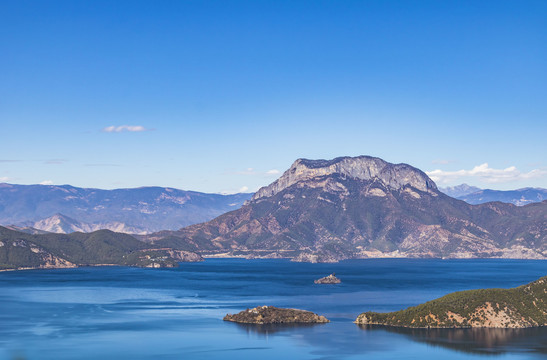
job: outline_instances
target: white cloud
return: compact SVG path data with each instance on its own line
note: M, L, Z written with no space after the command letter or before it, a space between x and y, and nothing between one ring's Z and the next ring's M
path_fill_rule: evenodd
M10 180L10 178L8 177L0 177L0 182L6 182Z
M495 169L489 167L488 163L475 166L472 170L444 171L439 169L427 172L426 173L433 181L441 183L449 183L464 177L475 177L487 183L501 183L538 178L547 175L547 170L541 169L535 169L525 173L521 172L514 166L503 169Z
M221 192L220 193L220 194L225 195L230 195L234 194L241 193L249 192L249 188L246 186L242 186L242 187L237 190L238 191L232 190L225 190Z
M41 185L52 185L53 183L53 181L51 180L45 180L39 183Z
M272 169L267 171L266 170L266 175L276 175L280 173L280 171L276 169Z
M111 133L130 132L140 132L147 131L151 130L144 127L139 125L121 125L119 126L110 126L106 127L101 130L103 132Z

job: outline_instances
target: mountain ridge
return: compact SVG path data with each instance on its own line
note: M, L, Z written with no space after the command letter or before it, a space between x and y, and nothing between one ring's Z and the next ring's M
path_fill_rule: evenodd
M471 204L480 204L494 201L498 201L506 203L510 203L519 206L527 205L531 203L540 202L547 200L547 189L537 188L523 188L515 190L508 190L504 191L498 190L484 189L465 195L456 197Z
M377 157L366 156L362 155L357 157L340 157L330 160L322 160L298 159L293 163L289 169L284 172L282 176L271 184L260 189L254 194L251 200L256 200L262 197L269 197L298 182L308 180L320 176L325 176L336 174L362 180L370 180L375 178L381 181L388 186L397 189L406 184L411 184L416 188L426 192L429 189L437 189L435 184L425 173L420 170L403 163L399 164L391 164ZM403 173L412 177L402 176L397 177L393 176L394 172Z
M238 194L228 195L210 194L159 187L142 187L130 189L105 190L93 188L80 188L69 185L20 185L0 183L0 225L7 226L19 231L30 233L50 232L59 233L68 233L77 231L90 232L105 229L112 231L140 235L166 230L177 230L186 226L207 221L241 206L252 198L257 199L280 191L290 184L286 180L284 186L277 186L291 169L275 182L260 189L256 194ZM547 189L537 188L525 188L505 191L482 189L463 184L453 187L437 189L443 192L472 204L500 201L521 206L547 199ZM333 165L338 161L352 159L346 156L330 160L297 159L293 165L305 166L309 170ZM42 191L25 193L20 193L20 187L36 187ZM205 203L192 204L193 198L202 196L219 199L204 199ZM133 196L122 195L112 196L115 192L139 192ZM382 163L386 163L378 158L361 156L362 159L370 159ZM346 169L345 177L352 176L350 169ZM413 168L406 164L392 164L396 166ZM149 191L156 192L155 196L150 196ZM100 193L92 196L88 193Z
M498 202L474 205L450 197L439 191L434 183L424 172L409 165L390 164L378 158L364 157L351 158L343 157L328 161L302 164L302 160L297 160L280 178L261 190L240 209L222 215L208 222L194 225L175 231L166 231L143 236L145 241L201 252L206 255L216 255L252 257L289 257L296 261L335 261L354 258L381 257L448 257L459 258L482 257L547 258L547 201L519 207Z
M54 223L60 219L49 219L57 213L71 219L65 223L67 227L73 226L75 230L90 231L105 229L141 234L168 229L175 230L185 226L209 220L223 213L239 207L250 198L252 194L235 194L231 195L211 194L160 187L142 187L138 188L106 190L91 188L80 188L69 185L23 185L0 183L0 225L14 225L20 227L33 227L39 230L56 232ZM62 227L57 229L62 232Z

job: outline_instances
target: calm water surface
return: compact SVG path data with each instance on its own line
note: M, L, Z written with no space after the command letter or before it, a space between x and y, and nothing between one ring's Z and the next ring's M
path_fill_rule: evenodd
M503 329L429 330L392 329L381 327L360 327L351 323L361 311L394 311L424 302L457 290L491 287L514 287L534 280L547 274L547 261L493 260L430 260L384 259L346 261L336 264L293 263L283 260L209 259L201 263L183 263L179 269L147 269L112 267L9 272L0 273L0 359L291 359L422 359L427 358L460 359L475 358L526 359L547 357L547 329L507 330ZM249 307L266 304L310 310L325 315L332 323L310 326L245 326L220 320L227 313L235 313ZM344 281L339 285L314 285L313 280L333 272Z

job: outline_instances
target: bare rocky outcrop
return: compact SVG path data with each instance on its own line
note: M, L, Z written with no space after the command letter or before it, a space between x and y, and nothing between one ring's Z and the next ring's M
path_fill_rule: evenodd
M2 237L3 228L0 227L0 258L0 270L27 269L42 269L65 268L70 268L77 267L76 264L57 254L55 254L34 242L30 239ZM18 264L11 266L10 261ZM5 231L12 231L7 229Z
M371 180L377 180L389 188L398 190L406 186L411 186L424 192L437 189L436 185L426 174L407 164L391 164L379 158L366 156L360 156L358 157L341 157L331 160L318 160L298 159L292 165L278 180L268 186L262 188L257 191L252 198L251 201L257 200L264 197L270 197L299 182L310 180L314 178L336 174L355 179L368 181Z
M158 249L160 250L164 250L169 257L175 260L183 262L198 262L203 261L203 257L198 254L194 252L178 250L167 248L165 249Z
M314 281L315 284L337 284L341 283L341 280L335 276L335 273L333 273L325 277L315 280Z
M196 262L203 261L203 258L198 254L193 252L171 249L173 248L151 248L140 250L127 256L126 257L126 265L150 268L171 268L178 267L180 262Z
M295 309L279 308L271 306L260 306L252 309L247 309L237 314L227 314L222 320L240 323L255 324L279 324L302 323L327 323L330 321L323 316L314 313L309 311Z
M328 253L320 252L311 253L307 252L302 252L290 261L297 262L322 263L335 263L344 258L342 257L333 255Z
M77 267L77 265L67 260L53 255L42 250L40 252L41 259L42 257L43 264L39 266L39 268L50 269L57 268L55 269L62 268L73 268Z

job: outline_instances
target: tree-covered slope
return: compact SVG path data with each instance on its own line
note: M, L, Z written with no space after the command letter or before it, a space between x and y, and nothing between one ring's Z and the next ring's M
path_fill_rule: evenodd
M80 265L93 265L108 264L157 267L162 266L176 266L177 261L195 261L201 259L196 254L186 253L166 248L159 249L143 243L130 235L118 233L107 230L102 230L90 233L54 234L38 234L34 235L20 232L0 227L0 269L41 268L49 268L72 267Z
M357 324L367 325L371 324L404 327L430 327L434 328L445 327L484 327L507 328L520 328L542 326L547 326L547 276L525 285L510 289L484 289L456 292L420 305L403 310L389 313L366 312L361 314L356 320Z

